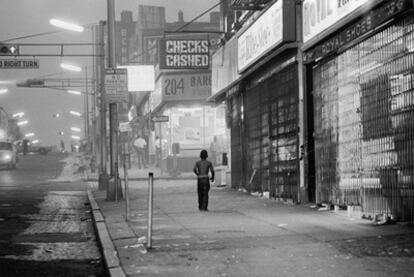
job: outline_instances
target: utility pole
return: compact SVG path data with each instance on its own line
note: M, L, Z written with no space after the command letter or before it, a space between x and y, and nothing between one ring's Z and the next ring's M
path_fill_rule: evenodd
M98 186L99 190L107 190L109 177L107 171L107 161L106 124L106 102L105 79L105 73L104 44L104 29L105 25L104 21L100 21L99 26L99 43L100 45L99 49L101 55L99 61L99 67L98 74L99 78L100 98L100 144L100 167L99 184Z
M110 179L108 183L107 196L106 200L110 201L122 199L122 192L120 184L120 180L118 174L118 124L118 116L117 103L109 103L110 136ZM116 64L115 63L115 0L107 0L108 34L108 67L111 69L115 68Z
M84 67L85 73L85 89L84 100L85 112L84 116L85 124L85 137L87 140L87 145L86 152L89 154L91 144L90 135L89 115L89 94L88 77L87 66Z

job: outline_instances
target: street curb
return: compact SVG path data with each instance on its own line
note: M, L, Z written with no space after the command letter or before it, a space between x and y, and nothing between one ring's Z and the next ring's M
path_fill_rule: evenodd
M176 181L181 180L197 180L193 177L175 177L177 178L171 177L154 177L153 181L160 180ZM148 181L148 177L134 177L132 178L128 178L129 181ZM82 180L88 182L97 182L100 181L96 178L86 178Z
M105 221L103 217L99 207L93 196L92 192L88 189L88 198L91 206L93 218L95 229L98 234L99 241L102 252L104 258L104 262L108 276L113 277L126 277L126 276L121 266L120 260L118 256L118 253L114 245L106 226Z

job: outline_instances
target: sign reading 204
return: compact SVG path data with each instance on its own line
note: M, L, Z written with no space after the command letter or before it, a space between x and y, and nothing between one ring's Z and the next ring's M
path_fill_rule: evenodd
M172 79L166 78L164 81L164 94L167 95L183 95L185 90L184 79L185 78L170 78Z

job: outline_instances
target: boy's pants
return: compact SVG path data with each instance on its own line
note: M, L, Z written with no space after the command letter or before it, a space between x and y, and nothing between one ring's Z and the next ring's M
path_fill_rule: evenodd
M199 178L198 180L198 184L197 188L198 192L198 198L199 210L207 210L208 206L208 193L210 189L210 185L209 178Z

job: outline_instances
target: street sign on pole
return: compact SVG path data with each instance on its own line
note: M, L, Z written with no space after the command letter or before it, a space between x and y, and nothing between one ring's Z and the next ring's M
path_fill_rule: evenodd
M38 69L39 67L39 60L37 59L1 59L0 62L0 69Z
M150 119L154 122L168 122L169 120L169 116L159 115L158 116L154 116Z
M128 102L128 86L127 73L127 69L107 68L106 70L105 79L106 101L109 103Z

